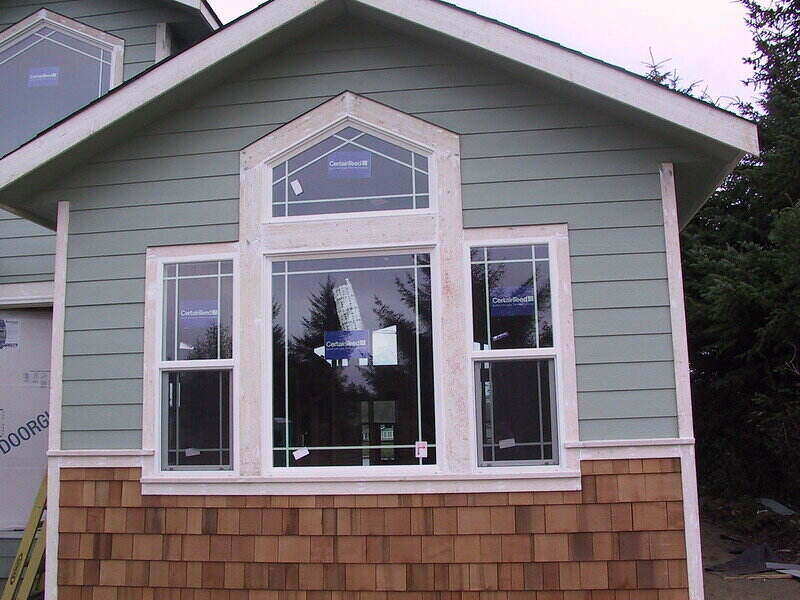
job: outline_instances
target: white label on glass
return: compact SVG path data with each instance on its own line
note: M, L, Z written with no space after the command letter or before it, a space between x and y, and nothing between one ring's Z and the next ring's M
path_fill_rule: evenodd
M513 447L517 444L514 438L506 438L508 439L503 439L498 441L498 445L500 449L505 449Z
M290 182L290 184L295 195L300 195L303 193L303 189L299 180L295 179Z
M307 448L303 447L305 448L300 448L296 450L293 452L293 456L295 460L299 460L310 454L310 452Z
M188 457L192 457L200 455L200 451L196 449L192 448L189 448L185 450L185 456Z
M21 320L16 320L0 319L0 349L7 348L19 348L21 341Z
M415 444L415 454L416 458L428 458L428 441L416 441Z

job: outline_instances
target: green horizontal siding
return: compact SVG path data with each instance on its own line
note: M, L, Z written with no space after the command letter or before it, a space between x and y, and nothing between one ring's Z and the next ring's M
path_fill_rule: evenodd
M14 561L19 544L19 538L10 534L3 534L7 537L0 537L0 589L3 589Z
M0 209L0 285L20 283L52 281L54 274L55 236L51 230L17 217L9 212Z
M192 105L161 117L118 146L106 150L42 197L71 200L65 344L64 448L132 448L140 445L144 253L148 246L231 241L238 238L239 149L345 90L352 90L461 134L464 216L466 227L558 223L567 223L570 230L581 434L584 439L668 437L677 433L667 277L658 170L660 161L688 158L690 154L640 127L625 124L619 117L582 106L545 87L520 85L510 73L392 33L353 23L328 29L231 78L193 101Z

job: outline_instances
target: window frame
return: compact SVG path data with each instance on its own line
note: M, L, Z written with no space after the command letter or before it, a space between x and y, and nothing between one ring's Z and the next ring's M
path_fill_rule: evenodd
M378 475L412 476L425 474L432 475L440 471L439 458L435 464L398 465L281 467L274 465L273 412L273 341L272 330L273 318L262 313L265 324L264 344L262 350L262 362L264 366L262 394L263 401L262 418L265 425L263 434L262 459L265 474L269 476L326 478L333 476L355 477L368 479ZM263 263L264 299L272 301L272 263L285 261L380 256L421 253L430 255L432 302L434 390L434 406L436 441L437 447L441 444L440 440L445 435L440 407L442 394L440 378L435 375L442 368L437 351L441 343L438 321L438 315L441 293L436 275L439 271L439 259L435 245L424 246L380 247L361 249L326 250L294 253L284 251L264 252Z
M578 452L574 446L578 441L577 377L576 372L569 243L567 225L470 228L466 230L464 249L464 277L470 283L472 265L471 250L476 247L498 247L547 245L550 282L553 329L553 347L540 348L474 350L472 286L468 285L464 306L467 331L465 350L471 381L469 396L473 421L472 434L474 468L479 472L518 473L556 473L578 468ZM556 424L553 430L553 461L498 461L491 464L482 464L480 441L482 419L474 382L475 365L480 362L532 361L530 360L552 360L551 420Z
M42 8L15 24L0 33L0 52L6 47L12 45L22 38L44 27L50 27L87 43L103 48L111 53L109 92L123 82L123 65L125 41L121 38L107 33L47 9Z
M144 394L143 413L143 448L152 448L153 461L144 461L143 477L165 476L178 478L205 477L229 479L238 475L240 456L238 399L240 371L238 367L239 343L236 338L239 330L239 255L235 244L211 244L205 245L148 248L146 256L146 281L143 390ZM166 289L164 271L167 264L232 261L232 354L231 359L164 360L164 319L165 311L164 298ZM229 468L202 465L167 468L164 425L168 416L164 408L163 393L163 377L165 373L188 371L226 371L230 373L229 393L230 449L231 459Z
M376 126L349 114L341 118L274 156L265 165L265 171L267 196L264 202L263 213L263 223L315 222L381 216L389 217L413 214L428 215L436 214L436 196L434 182L435 175L431 158L432 149L412 140L404 138L396 133ZM355 128L417 154L424 156L428 159L428 191L429 207L371 211L358 211L292 216L273 216L273 169L277 166L348 126Z

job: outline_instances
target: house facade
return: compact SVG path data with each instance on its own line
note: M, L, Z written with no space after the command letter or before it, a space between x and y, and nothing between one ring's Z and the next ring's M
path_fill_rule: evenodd
M702 572L678 232L743 154L758 151L755 127L747 121L585 56L441 2L430 0L273 0L107 94L0 159L0 205L55 234L48 468L48 592L51 598L576 598L702 598ZM1 275L8 286L37 284L32 275L18 271ZM54 78L46 68L27 76Z

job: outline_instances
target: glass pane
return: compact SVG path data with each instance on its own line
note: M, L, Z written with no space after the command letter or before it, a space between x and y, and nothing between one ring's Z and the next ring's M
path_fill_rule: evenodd
M326 138L288 160L288 179L278 180L272 190L273 204L284 202L288 195L288 207L273 206L273 216L295 216L410 209L414 208L414 194L427 194L429 185L427 174L412 170L412 152L397 145L352 127L348 127ZM283 164L273 168L273 180L283 176ZM427 168L427 159L416 154L421 165ZM427 206L429 201L426 197L418 203Z
M297 216L340 213L381 211L388 210L400 210L413 208L413 199L411 195L393 198L362 199L301 203L289 203L289 216Z
M178 273L180 277L186 277L212 275L216 275L219 271L219 261L212 261L208 262L188 263L178 263Z
M167 469L186 467L215 467L227 470L231 465L230 447L231 433L230 402L230 371L183 371L165 373L163 377L163 399L165 419L164 446L164 464Z
M99 48L65 33L47 28L41 28L6 46L0 54L0 152L1 156L15 149L40 132L94 100L107 89L110 82L110 69L104 69L101 61Z
M472 267L473 319L474 350L553 347L552 303L548 259L534 259L533 246L505 247L473 248L471 252Z
M428 446L428 457L421 459L415 458L415 448L398 448L389 446L382 448L372 448L340 450L322 449L309 450L308 454L298 459L294 459L293 450L288 453L289 467L336 466L382 466L419 464L428 465L436 464L435 448ZM273 457L275 467L286 467L287 453L282 451L275 451Z
M553 365L553 360L526 360L522 361L483 361L475 364L476 399L479 403L478 412L480 416L479 438L479 459L482 465L501 464L507 461L552 461L554 444L552 421L552 404L553 400L551 380Z
M547 244L540 244L534 246L535 256L536 259L545 259L549 257L549 250Z
M525 246L493 247L487 247L487 256L489 261L522 260L526 259L530 260L532 257L532 247L527 245Z
M412 447L417 440L435 443L430 271L428 255L419 255L418 267L414 255L363 257L288 262L288 272L273 275L273 364L274 430L276 464L304 466L383 464L419 464ZM293 457L297 448L314 448L308 456ZM381 446L411 446L406 450Z
M538 325L539 343L539 347L553 347L553 337L552 307L551 304L552 300L550 282L549 266L548 262L541 261L537 261L536 266L537 292Z
M219 270L232 271L232 261L214 261L198 263L181 263L177 265L177 278L165 281L164 294L164 321L163 332L164 360L228 359L232 356L233 277L229 274L219 274ZM167 265L165 273L174 273L173 265Z

